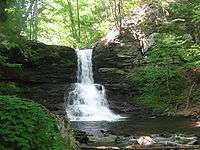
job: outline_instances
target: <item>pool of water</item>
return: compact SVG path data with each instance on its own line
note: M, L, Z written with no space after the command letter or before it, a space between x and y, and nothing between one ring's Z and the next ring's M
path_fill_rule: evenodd
M101 121L79 121L71 122L71 125L73 129L87 132L89 134L94 134L103 131L108 131L116 135L127 135L127 136L132 135L143 136L141 135L162 134L178 134L195 135L200 137L200 129L199 127L195 127L195 121L193 121L189 118L181 117L167 117L147 118L140 118L132 116L130 116L125 119L113 122Z

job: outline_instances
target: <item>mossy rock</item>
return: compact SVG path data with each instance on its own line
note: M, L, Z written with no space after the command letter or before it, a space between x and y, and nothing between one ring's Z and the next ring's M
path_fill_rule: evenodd
M26 150L30 149L37 150L35 149L46 150L70 150L72 146L65 144L67 143L61 135L58 126L58 120L52 115L43 107L39 104L29 101L15 97L7 96L0 96L0 149L9 149L7 150L19 149ZM68 136L70 135L65 135Z
M19 95L24 93L29 92L30 89L28 87L20 85L14 82L0 82L0 94L3 95Z

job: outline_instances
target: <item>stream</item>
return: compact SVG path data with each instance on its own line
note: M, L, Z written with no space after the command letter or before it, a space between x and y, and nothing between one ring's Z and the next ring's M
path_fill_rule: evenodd
M102 121L82 121L76 122L78 121L71 122L71 125L73 129L87 132L89 134L94 134L98 133L102 131L108 131L113 134L118 135L123 135L127 136L132 135L141 136L145 135L158 134L179 134L196 135L200 137L200 130L198 127L194 127L196 122L191 120L190 118L182 117L168 117L148 118L138 118L134 116L130 116L130 117L116 121L112 122Z
M140 149L142 146L138 144L138 138L146 136L150 137L156 144L152 144L158 146L153 148L157 149L161 149L161 147L166 147L162 149L167 149L167 147L170 149L191 149L200 150L200 128L196 126L196 122L190 118L182 117L168 117L146 118L140 118L133 116L127 116L127 118L116 121L107 122L109 121L72 121L71 126L77 133L78 131L78 136L82 135L78 139L82 145L83 149L99 149L95 147L102 147L110 149L115 149L116 147L120 149L126 149L123 147L128 147L132 146L132 149ZM82 141L82 137L87 138L88 141ZM147 147L144 149L148 149Z

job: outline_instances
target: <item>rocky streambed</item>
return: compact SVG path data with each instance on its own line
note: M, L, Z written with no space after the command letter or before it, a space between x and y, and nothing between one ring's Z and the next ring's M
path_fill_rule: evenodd
M192 120L189 118L178 117L168 118L164 117L160 118L142 118L130 117L123 120L114 122L103 122L105 121L97 122L72 122L71 124L75 131L76 139L81 143L81 149L90 149L88 150L97 149L157 149L200 149L200 130L198 126L196 126L197 120Z
M149 136L140 136L142 137L136 136L121 136L113 135L105 132L100 134L94 135L89 135L88 142L88 144L82 144L83 149L84 148L95 147L99 149L104 149L108 148L113 149L138 149L165 148L182 148L189 149L191 148L196 149L200 148L199 145L199 139L197 136L191 135L190 136L182 134L153 134ZM145 141L146 142L150 142L149 144L145 145ZM139 141L142 140L143 138L143 141Z

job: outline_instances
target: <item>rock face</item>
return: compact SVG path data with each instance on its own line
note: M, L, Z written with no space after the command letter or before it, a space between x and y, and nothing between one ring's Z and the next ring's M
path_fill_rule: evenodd
M141 114L147 111L142 107L137 106L134 100L133 93L138 89L133 85L129 84L127 78L129 73L134 71L138 66L142 66L148 63L146 53L153 43L156 33L154 33L155 25L165 19L167 12L161 10L165 6L150 4L144 4L146 5L139 6L133 10L130 16L126 16L122 21L122 26L120 31L115 27L103 38L95 45L93 56L94 75L96 82L99 82L105 85L107 90L108 98L111 108L117 111L136 113L140 112ZM143 24L145 20L145 25Z
M76 78L76 55L74 49L68 47L58 46L51 46L40 43L28 43L28 47L33 50L37 53L33 60L30 57L28 61L21 55L19 49L15 48L10 50L10 58L13 62L11 63L18 63L22 64L22 68L12 68L4 67L0 73L0 80L4 82L8 82L12 81L23 85L23 86L27 87L28 91L19 96L32 99L37 101L43 105L51 111L56 114L64 114L64 94L67 88L70 84L75 82Z
M143 113L147 111L142 107L137 106L137 104L133 102L132 98L132 94L137 88L128 83L127 77L128 73L136 67L145 63L146 62L145 57L142 52L138 40L135 40L131 38L127 39L126 40L127 36L125 36L120 38L120 43L112 43L108 45L106 45L100 44L95 47L93 55L94 77L96 82L102 84L106 87L108 100L110 104L110 108L118 112L127 113L136 113L134 114Z
M128 75L130 71L134 70L135 67L142 65L146 63L146 58L143 52L142 53L142 48L139 40L135 39L129 31L124 30L121 35L117 39L118 42L114 43L110 43L106 45L102 43L97 44L94 50L93 56L93 60L94 72L95 81L104 85L105 85L107 92L108 100L110 103L110 108L118 112L127 113L133 113L137 114L146 112L143 107L138 107L132 100L131 96L137 89L137 87L131 85L128 81Z
M113 109L118 112L127 113L142 113L146 112L143 107L139 107L132 101L132 94L137 88L128 83L127 77L128 73L136 67L146 63L145 56L142 51L139 40L134 39L134 37L126 37L131 34L124 31L124 33L118 38L119 42L117 43L112 43L105 45L101 43L97 44L94 50L93 56L94 76L96 82L105 85L107 92L108 100L110 104L111 109Z

